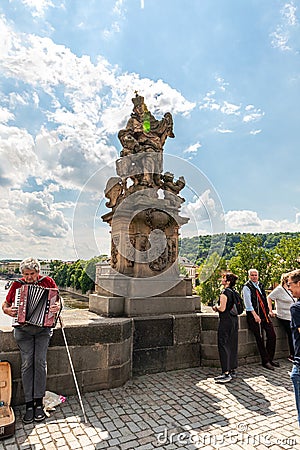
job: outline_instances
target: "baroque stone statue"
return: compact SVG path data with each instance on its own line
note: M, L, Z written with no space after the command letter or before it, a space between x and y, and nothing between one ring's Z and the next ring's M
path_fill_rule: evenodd
M119 131L118 137L122 146L120 157L116 162L117 176L109 179L105 188L106 206L112 210L101 218L112 226L111 267L119 273L133 277L151 277L170 269L176 261L178 256L178 229L189 220L178 215L181 205L185 200L179 194L185 186L185 180L181 175L178 180L174 180L174 174L168 171L163 174L163 147L167 138L174 138L173 127L173 119L170 112L166 112L160 121L156 119L147 108L143 97L136 92L133 100L133 110L125 128ZM159 189L163 196L158 195Z

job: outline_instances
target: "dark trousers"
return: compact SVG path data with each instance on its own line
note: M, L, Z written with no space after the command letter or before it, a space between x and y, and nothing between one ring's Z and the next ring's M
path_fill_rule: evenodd
M290 324L290 320L286 320L284 319L278 318L278 320L284 329L286 333L288 338L289 350L291 356L294 356L294 347L293 342L291 329Z
M253 316L251 312L247 312L247 320L249 329L252 331L255 337L257 345L261 358L262 363L263 365L269 362L273 361L275 353L276 341L276 336L273 325L269 318L269 322L262 320L260 324L255 321ZM266 336L266 342L265 344L263 333L263 329Z
M44 397L46 388L47 366L46 360L49 343L52 334L52 330L49 328L45 328L32 325L28 325L20 328L16 327L14 330L14 334L16 341L21 353L21 359L22 363L21 367L21 371L25 402L29 402L35 399Z
M218 348L220 360L222 371L224 373L237 368L238 363L237 359L238 349L238 317L231 316L229 312L225 312L226 316L220 318L218 330Z

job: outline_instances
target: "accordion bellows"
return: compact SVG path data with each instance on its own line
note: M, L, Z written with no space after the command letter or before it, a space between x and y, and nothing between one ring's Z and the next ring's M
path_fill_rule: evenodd
M50 288L46 288L36 285L22 285L16 292L14 306L17 307L17 315L13 321L12 326L17 326L26 324L30 324L42 327L52 327L55 323L56 317L55 313L50 312L50 306L55 304L59 298L58 289Z

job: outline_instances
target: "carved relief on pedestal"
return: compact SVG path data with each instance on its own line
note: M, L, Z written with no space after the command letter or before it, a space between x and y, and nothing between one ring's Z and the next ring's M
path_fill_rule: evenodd
M176 260L178 255L177 254L177 246L178 238L177 240L174 236L173 238L168 238L167 242L168 250L168 260L169 264L173 264Z
M126 239L126 256L127 266L128 268L132 268L134 266L135 254L135 246L136 240L134 236L130 236L130 237Z
M167 227L171 225L172 221L174 220L167 212L155 209L148 209L146 212L146 223L150 228L152 230L156 229L165 230Z
M119 235L114 235L111 241L111 267L115 269L117 268L118 258L118 247L120 240L120 239Z

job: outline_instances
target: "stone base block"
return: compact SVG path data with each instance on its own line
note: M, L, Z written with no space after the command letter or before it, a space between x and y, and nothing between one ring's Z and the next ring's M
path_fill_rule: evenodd
M89 299L89 311L93 312L100 315L113 317L122 316L124 311L124 297L111 297L103 296L96 294L90 294Z
M106 275L98 276L95 286L95 293L101 296L114 297L120 297L128 295L128 287L131 279L127 276L119 274L110 274Z
M149 297L156 297L160 296L167 297L189 296L192 295L192 282L191 278L183 278L182 276L170 275L160 274L162 275L151 277L137 278L119 274L120 275L111 274L98 276L95 289L97 295L109 297L128 297L132 298Z
M163 275L152 278L146 278L134 279L130 281L127 297L133 298L137 298L144 297L142 298L155 297L176 297L183 296L192 295L191 284L191 279L184 279L180 277L167 277Z
M162 297L140 298L125 298L124 303L124 315L128 317L144 316L155 315L170 314L195 313L195 300L193 296L186 296L184 297Z

